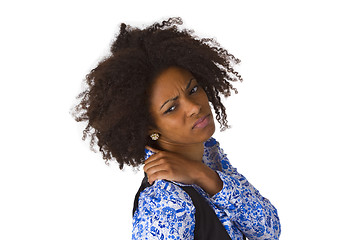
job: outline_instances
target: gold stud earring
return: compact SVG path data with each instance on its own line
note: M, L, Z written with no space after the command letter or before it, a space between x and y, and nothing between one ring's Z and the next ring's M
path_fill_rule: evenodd
M151 139L155 141L161 136L157 133L154 133L150 135Z

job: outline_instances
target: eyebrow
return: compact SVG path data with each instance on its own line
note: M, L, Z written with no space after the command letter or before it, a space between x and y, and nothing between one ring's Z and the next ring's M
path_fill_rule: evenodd
M162 109L164 105L168 103L169 101L173 101L177 100L179 96L176 96L176 97L169 99L164 102L160 108L160 111ZM186 90L190 87L192 80L196 78L194 78L192 77L189 81L185 89Z
M186 87L186 90L189 88L191 83L194 78L191 78L188 83Z

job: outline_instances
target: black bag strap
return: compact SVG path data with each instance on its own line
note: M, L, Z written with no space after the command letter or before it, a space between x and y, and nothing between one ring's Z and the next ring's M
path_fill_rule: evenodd
M231 239L222 223L220 221L214 211L209 205L203 197L191 186L179 186L185 191L186 191L191 198L196 210L195 215L195 222L194 239L212 239L231 240Z
M219 240L219 239L224 240L231 240L231 239L226 230L216 215L213 209L209 205L203 197L191 186L179 186L190 196L194 205L196 210L195 213L195 221L194 240L201 240L203 239L210 240L214 239ZM137 193L134 200L133 215L138 207L138 199L140 194L145 188L150 186L147 180L146 174Z
M133 211L132 215L134 216L134 214L138 207L138 201L140 193L147 187L151 186L148 182L148 180L145 172L145 177L143 179L139 189L135 196L133 207Z

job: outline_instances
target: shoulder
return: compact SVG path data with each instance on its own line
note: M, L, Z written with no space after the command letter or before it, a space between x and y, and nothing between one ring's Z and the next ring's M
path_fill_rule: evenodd
M167 204L176 205L180 203L184 206L183 202L185 202L187 207L193 206L192 204L190 196L177 185L171 182L164 180L156 180L154 184L149 187L145 188L140 194L139 199L139 206L143 204L144 205L148 205L151 207L158 207Z
M217 144L219 144L217 140L215 138L211 137L204 143L204 145L205 147L210 148L216 145Z
M148 235L161 238L178 236L182 239L189 239L194 230L195 208L189 195L178 186L176 184L163 180L157 180L153 185L145 189L141 192L139 197L138 208L133 217L133 234L139 239L141 236Z
M204 156L205 160L207 159L211 159L212 161L216 160L215 161L219 160L219 143L215 138L211 137L205 142L204 143Z
M225 154L223 150L220 146L220 144L215 138L211 137L211 138L207 140L204 144L204 151L203 162L207 165L214 170L224 171L225 169L229 168L229 164L230 164L226 154Z

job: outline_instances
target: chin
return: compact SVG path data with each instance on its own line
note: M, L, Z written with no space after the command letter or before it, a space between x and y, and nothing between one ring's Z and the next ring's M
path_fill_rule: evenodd
M205 129L202 130L204 130L202 140L203 142L207 141L210 137L212 137L215 131L215 125L213 121L212 120L212 124L211 122Z

